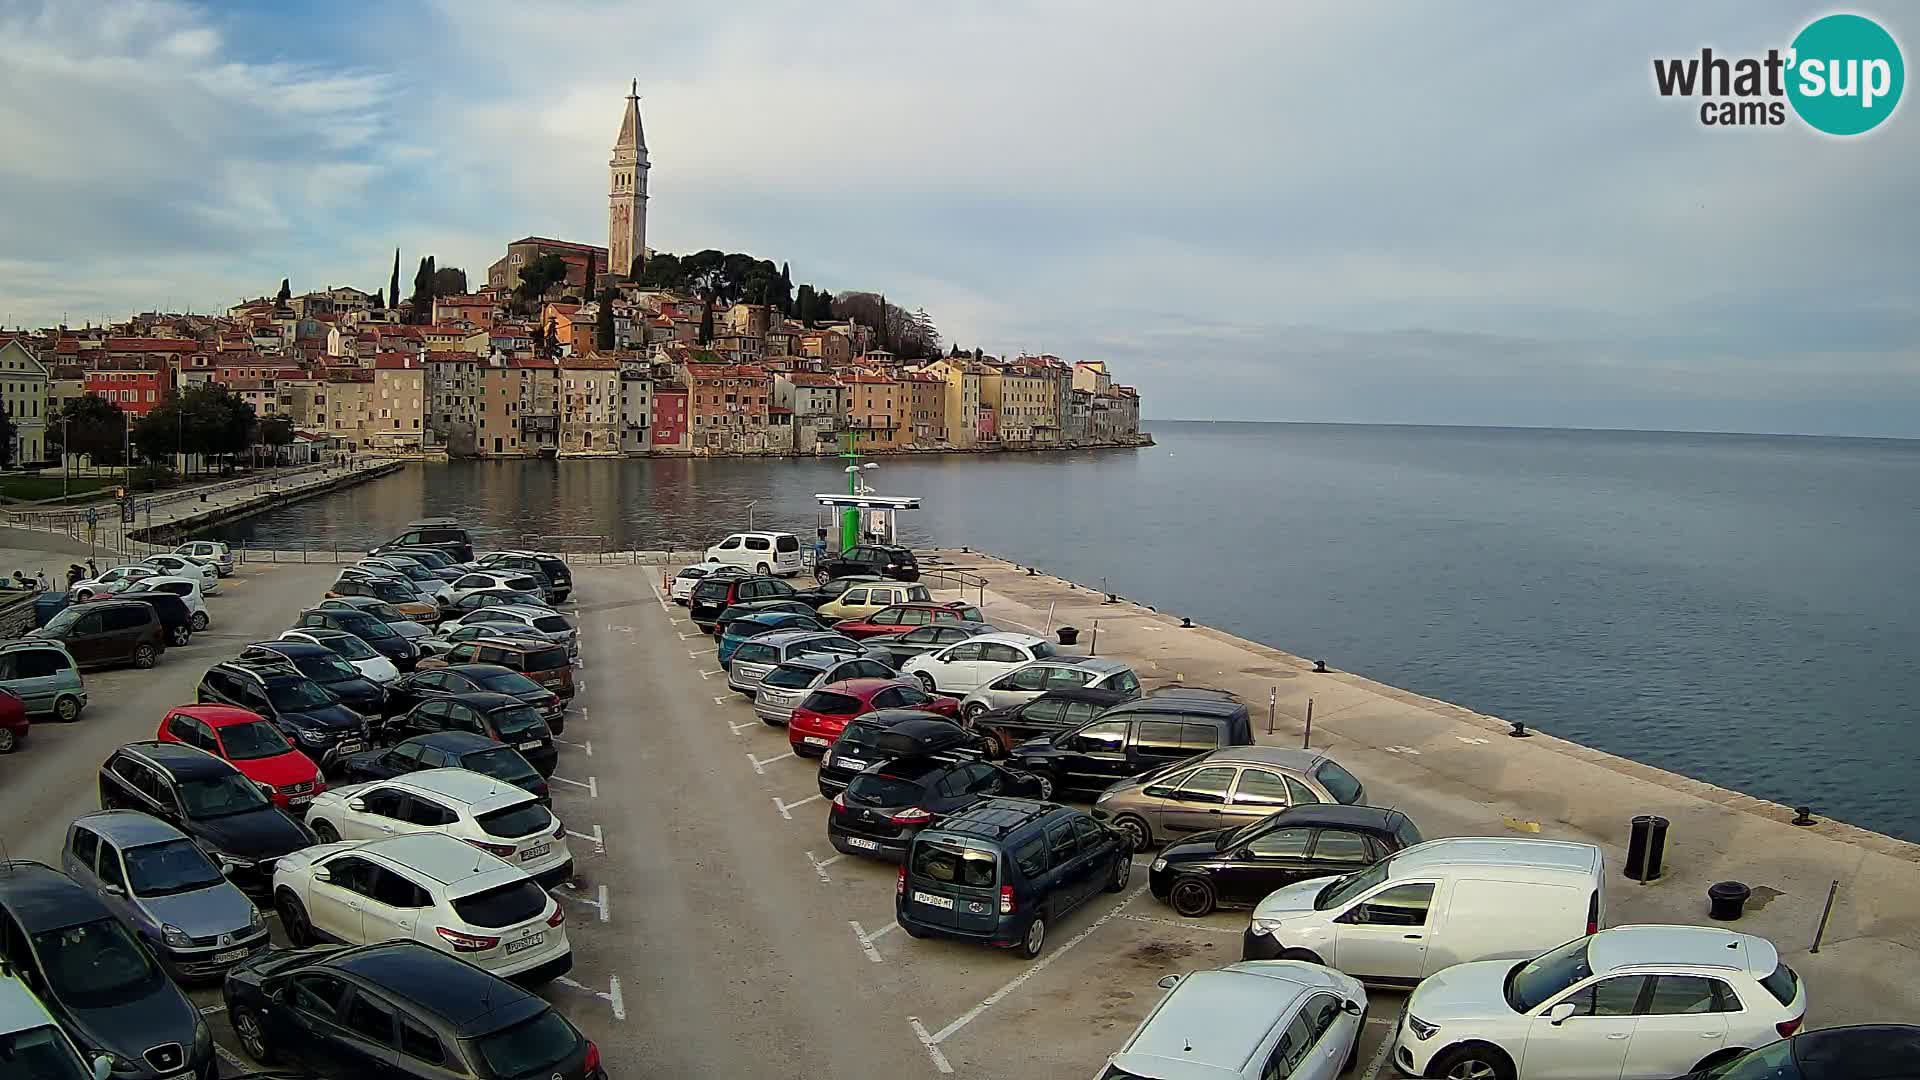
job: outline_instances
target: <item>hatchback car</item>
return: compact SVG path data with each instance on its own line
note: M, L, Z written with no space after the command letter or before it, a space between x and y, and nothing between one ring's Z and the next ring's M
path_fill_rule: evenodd
M1165 839L1251 824L1287 807L1329 803L1357 805L1365 801L1365 786L1323 751L1267 746L1245 746L1216 750L1113 785L1095 799L1092 815L1130 833L1140 850Z
M509 783L533 794L542 805L552 805L548 784L517 750L486 736L464 731L442 731L411 737L389 748L364 752L347 759L341 766L342 782L360 782L388 779L425 769L446 768L465 769Z
M128 564L114 567L94 577L77 581L70 588L74 601L81 601L100 598L134 587L140 579L162 575L165 571L158 568L139 564Z
M696 583L710 576L727 577L738 577L747 576L749 572L743 568L722 564L701 563L683 568L669 581L668 598L681 606L686 606Z
M953 698L930 695L909 679L887 678L856 678L823 686L810 692L792 712L788 726L788 738L793 751L801 757L822 756L835 742L853 719L866 713L892 709L907 709L933 714L950 720L957 716L958 702Z
M370 735L368 718L349 708L286 661L233 661L218 663L205 672L196 691L197 703L231 705L269 719L324 771L330 769L340 757L366 749Z
M433 636L432 626L439 621L439 606L424 602L393 603L383 598L355 593L341 593L331 587L327 595L318 606L322 608L350 608L364 612L378 618L410 642ZM341 588L355 589L360 583L349 582L341 584Z
M1689 1074L1678 1080L1910 1080L1920 1073L1920 1025L1876 1024L1809 1030Z
M545 642L545 636L520 623L501 621L475 622L468 619L456 624L443 624L432 637L414 642L423 653L422 659L443 658L455 645L485 637L494 637Z
M814 569L816 578L823 582L850 575L870 575L900 581L912 582L920 580L920 569L914 553L908 548L898 546L858 545L840 552L827 554Z
M389 572L409 580L421 596L437 605L450 598L450 582L443 576L412 556L397 554L369 558L353 564L355 569Z
M999 743L1002 755L1011 753L1014 747L1037 737L1050 736L1077 728L1091 721L1107 709L1129 699L1112 690L1051 690L1021 704L976 713L962 721L971 729L993 738Z
M1058 656L1025 665L984 684L962 700L962 714L971 718L995 709L1000 709L1030 701L1049 691L1076 689L1109 690L1128 700L1139 696L1140 683L1131 665L1108 657L1080 656Z
M983 762L915 756L872 766L854 777L845 791L833 797L827 823L829 840L839 852L897 862L903 860L916 832L995 796L1036 797L1039 787L1034 777Z
M755 714L768 725L787 726L794 709L812 690L829 684L857 678L892 678L894 674L878 661L864 657L832 652L799 652L805 647L803 642L792 647L796 654L769 666L776 656L769 652L767 662L736 659L729 673L729 686L752 694ZM757 682L749 687L741 686L747 676L762 671Z
M194 1005L177 988L151 954L103 904L97 894L44 864L12 859L0 875L0 955L87 1055L109 1054L113 1075L131 1080L216 1080L218 1069L211 1032Z
M837 621L834 628L856 639L898 635L915 628L946 623L967 623L985 625L980 609L973 604L957 603L919 603L891 605L866 615Z
M1030 960L1042 953L1048 928L1103 891L1124 891L1131 872L1131 851L1127 838L1072 808L1033 800L994 798L917 833L896 882L896 921L912 937L944 937L1012 949Z
M816 776L817 788L828 800L846 788L854 777L871 767L904 758L940 756L949 759L978 757L981 751L976 737L942 716L916 709L895 709L868 713L853 720L824 756Z
M563 705L572 700L576 692L573 668L567 649L558 643L546 642L537 643L517 638L479 638L453 645L445 654L425 663L428 669L473 664L500 666L520 674L558 697Z
M750 639L779 630L827 631L828 627L809 612L804 614L790 611L754 611L715 623L717 628L726 627L717 644L717 658L723 669L727 668L740 645Z
M902 673L916 678L931 691L965 695L1021 666L1057 655L1054 646L1042 638L1028 634L1003 632L981 635L938 651L910 658L901 668Z
M883 577L862 574L841 577L805 588L797 589L793 597L816 608L838 598L846 591L854 587L887 582Z
M123 602L138 602L146 604L155 611L170 646L183 646L189 643L194 632L194 612L185 599L173 593L148 589L149 585L170 579L160 577L141 579L135 587L116 594L113 599Z
M390 700L393 713L405 712L423 701L437 697L474 693L499 693L514 697L535 708L557 733L564 727L564 703L558 695L519 673L497 664L469 663L421 669L399 680L393 688Z
M28 716L48 715L63 722L75 721L87 705L88 696L75 659L60 642L42 638L26 638L0 644L0 688L19 697Z
M897 668L912 657L935 651L985 633L999 632L999 628L984 622L950 621L918 626L901 632L876 634L861 639L868 647L885 653L888 660Z
M1016 766L1035 773L1050 781L1050 796L1070 791L1101 792L1120 780L1145 774L1162 766L1217 749L1254 744L1251 721L1245 705L1209 693L1181 695L1154 695L1115 706L1080 728L1016 746L1011 756Z
M548 594L556 604L569 599L573 586L573 577L566 563L552 553L512 550L491 552L479 557L476 562L478 568L499 568L518 571L529 576L538 575L544 579Z
M206 630L211 624L211 616L198 580L176 575L165 575L141 580L137 589L118 594L122 599L143 598L156 593L164 593L177 597L186 610L188 631L193 634ZM163 611L163 622L169 622ZM174 642L183 645L184 640Z
M54 1017L22 981L4 968L0 968L0 1060L36 1080L109 1080L112 1064L103 1056L87 1059L57 1023Z
M1570 942L1527 961L1495 960L1456 964L1425 978L1414 988L1394 1032L1393 1060L1403 1071L1432 1077L1615 1076L1630 1080L1670 1077L1794 1034L1804 1021L1808 1005L1804 984L1765 939L1716 927L1640 925L1610 928Z
M726 607L715 619L711 633L717 642L723 641L735 621L744 616L786 613L804 617L812 626L822 629L828 628L828 620L821 619L811 607L794 599L769 599L744 602Z
M451 625L443 624L450 631L477 624L514 626L517 634L537 636L565 647L570 658L578 656L578 635L576 625L565 616L547 608L516 604L499 604L466 614Z
M710 634L721 612L736 604L761 600L791 599L794 589L786 582L774 577L737 577L712 575L697 583L691 592L688 605L690 617L700 631Z
M458 563L472 563L474 555L471 538L466 528L452 518L436 518L412 522L404 531L375 550L374 555L388 549L404 549L416 547L427 547L441 551Z
M404 557L412 559L434 571L444 581L451 582L471 571L470 564L457 560L445 551L436 548L400 545L384 547L378 552L377 557L384 558Z
M408 712L387 722L382 729L385 741L399 741L418 735L444 731L462 731L489 737L514 748L543 776L550 776L557 765L558 754L551 729L534 708L511 696L494 693L474 693L444 696L424 702Z
M142 564L156 568L163 574L184 577L199 584L203 593L209 596L218 594L220 590L219 579L220 575L216 567L208 561L175 553L164 553L148 556Z
M321 629L342 631L354 635L391 662L400 672L411 671L419 659L419 651L401 635L377 617L355 609L317 607L302 611L297 618L294 629L312 630Z
M279 1062L402 1080L439 1080L451 1076L558 1078L562 1080L607 1080L597 1047L543 1000L465 961L414 941L391 941L357 948L275 952L229 973L222 996L241 1046L258 1062ZM369 1037L405 1053L371 1053Z
M177 744L150 741L128 743L111 754L98 772L97 785L101 809L136 810L163 819L196 840L229 880L250 895L265 895L275 859L314 842L305 827L277 807L233 765L199 749Z
M231 966L270 946L267 922L251 901L221 874L219 870L188 836L157 818L131 811L102 811L81 816L68 826L61 867L72 880L94 891L109 910L158 958L172 977L181 981L219 977Z
M755 698L766 676L780 663L806 656L864 661L857 666L846 669L840 678L895 678L894 670L859 644L833 631L796 630L777 630L741 644L726 669L728 688Z
M1152 894L1186 917L1199 918L1220 907L1250 907L1275 890L1308 879L1345 875L1422 841L1419 829L1402 813L1388 809L1314 802L1282 810L1243 826L1193 834L1169 844L1152 863L1149 878Z
M932 603L933 599L931 592L923 583L875 582L850 588L831 600L818 604L816 609L823 615L836 620L861 618L891 606L914 603Z
M386 710L387 692L382 686L367 678L349 662L326 646L301 641L269 640L248 645L237 658L240 663L251 664L280 662L287 664L323 689L352 711L368 717L379 716Z
M512 591L539 595L544 599L546 594L544 578L517 571L500 568L470 571L452 582L445 598L445 604L450 608L469 595L491 591Z
M0 689L0 753L12 753L25 741L31 731L31 723L23 701L10 691Z
M214 566L220 578L230 576L235 570L235 558L229 545L224 542L203 540L184 543L174 549L174 553L198 559L209 563Z
M1296 961L1253 961L1161 979L1160 985L1170 991L1110 1059L1102 1078L1190 1075L1243 1080L1332 1080L1355 1066L1369 1002L1360 983L1330 968Z
M129 664L137 668L152 668L167 648L167 635L159 616L152 606L135 601L109 600L68 607L53 616L47 624L30 632L29 637L54 641L62 645L80 668L93 668Z
M297 948L325 940L351 945L398 939L416 941L455 956L499 976L532 984L547 982L571 970L572 952L565 928L565 911L534 879L514 865L445 833L425 831L392 835L382 839L317 845L280 859L273 876L274 903L289 942Z
M227 705L192 705L173 708L161 721L155 736L158 741L194 747L227 761L260 787L278 807L299 810L326 786L315 763L290 742L281 730L255 712Z
M396 665L352 632L323 628L296 628L282 633L278 640L319 645L328 649L350 664L366 679L384 687L399 677L400 671Z
M493 777L458 767L420 770L385 780L337 788L317 799L307 810L306 821L321 843L378 838L397 833L429 831L451 836L510 863L549 888L572 879L573 861L561 823L529 791Z

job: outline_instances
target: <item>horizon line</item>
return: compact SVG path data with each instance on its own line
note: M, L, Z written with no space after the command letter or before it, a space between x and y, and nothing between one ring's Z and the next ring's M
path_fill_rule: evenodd
M1507 431L1554 431L1632 434L1709 435L1778 438L1838 439L1872 441L1920 442L1920 435L1872 435L1813 432L1767 432L1718 429L1683 429L1555 425L1329 421L1220 419L1212 418L1142 418L1139 423L1143 426L1150 423L1360 427Z

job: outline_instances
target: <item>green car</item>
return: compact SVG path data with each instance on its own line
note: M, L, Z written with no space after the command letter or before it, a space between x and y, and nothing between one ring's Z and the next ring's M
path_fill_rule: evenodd
M60 642L46 639L22 639L0 644L0 687L21 698L30 716L52 716L64 722L77 719L87 703L87 693L74 658Z

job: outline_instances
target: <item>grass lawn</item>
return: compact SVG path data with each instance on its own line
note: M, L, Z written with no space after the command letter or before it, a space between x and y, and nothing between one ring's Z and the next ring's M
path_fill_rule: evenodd
M0 497L24 501L33 501L59 498L68 488L68 482L59 473L39 474L23 474L0 474ZM77 475L70 478L70 491L75 495L105 489L110 489L121 482L120 476L85 476Z

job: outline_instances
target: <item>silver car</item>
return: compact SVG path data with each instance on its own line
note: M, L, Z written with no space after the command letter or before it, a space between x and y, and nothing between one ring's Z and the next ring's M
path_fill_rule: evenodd
M742 643L731 658L728 673L728 686L737 692L752 696L757 692L764 676L785 660L810 653L829 653L871 660L880 670L874 677L892 678L895 673L883 658L853 639L833 631L807 630L779 630L757 636Z
M1316 964L1290 960L1241 962L1222 969L1167 976L1158 985L1171 991L1109 1060L1101 1076L1199 1076L1252 1079L1284 1076L1294 1080L1332 1080L1355 1066L1369 1001L1362 985L1347 975Z
M839 653L816 653L794 656L781 662L760 678L754 700L754 712L764 723L776 726L787 726L794 709L813 689L845 679L894 676L891 670L879 675L872 657L854 657Z
M86 814L70 824L62 858L64 873L80 884L95 891L108 909L143 941L176 980L219 978L228 968L269 947L268 923L249 899L221 873L194 841L168 823L137 811L113 810Z
M442 624L441 633L450 634L465 626L485 624L512 624L548 641L565 645L570 657L578 657L578 630L567 617L547 608L528 605L501 605L466 614L459 621Z
M1117 692L1129 699L1139 696L1140 682L1130 664L1106 657L1056 656L1026 664L988 682L966 695L961 704L962 716L972 718L990 710L1022 704L1048 691L1068 689L1105 689Z

